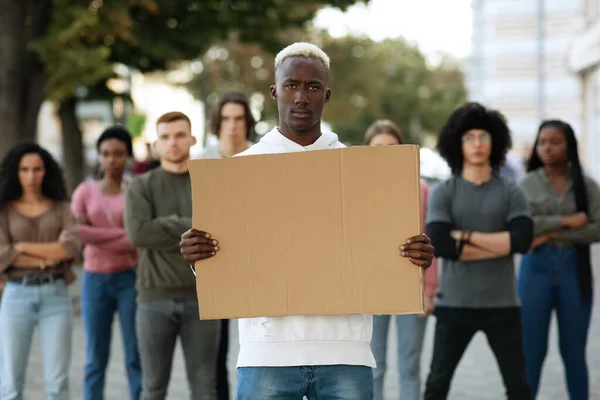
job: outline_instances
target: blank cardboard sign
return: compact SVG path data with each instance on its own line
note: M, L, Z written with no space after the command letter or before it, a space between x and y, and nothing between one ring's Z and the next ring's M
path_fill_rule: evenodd
M208 232L219 241L220 250L217 256L195 263L200 319L263 317L297 315L392 314L423 313L422 270L399 255L399 247L408 238L421 233L420 218L419 148L413 145L374 147L365 146L293 153L243 156L226 159L189 160L192 187L194 228Z

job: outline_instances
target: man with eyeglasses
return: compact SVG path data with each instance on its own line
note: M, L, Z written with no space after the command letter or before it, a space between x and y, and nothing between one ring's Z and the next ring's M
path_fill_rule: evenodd
M497 360L509 400L529 399L530 395L525 371L520 310L516 287L514 254L528 252L533 236L533 224L524 193L513 181L499 176L498 172L511 145L510 133L503 115L494 110L489 110L477 103L467 103L452 113L439 135L437 147L442 157L448 162L453 174L451 178L435 186L430 195L426 228L435 248L435 255L443 260L435 311L436 319L433 354L424 400L446 399L455 370L475 333L483 331Z

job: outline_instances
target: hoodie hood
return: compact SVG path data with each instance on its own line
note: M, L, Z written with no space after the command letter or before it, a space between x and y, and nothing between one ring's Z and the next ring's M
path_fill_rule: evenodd
M315 150L334 149L347 147L343 143L339 142L338 135L330 131L323 131L320 137L312 144L307 146L303 146L287 138L279 131L278 127L274 127L273 129L263 136L259 142L247 150L237 156L263 154L272 154L294 152Z

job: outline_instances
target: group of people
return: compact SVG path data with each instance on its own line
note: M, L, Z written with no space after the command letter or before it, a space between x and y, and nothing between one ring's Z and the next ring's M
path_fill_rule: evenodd
M426 400L446 399L456 367L475 333L483 330L496 357L508 399L536 399L553 309L557 313L561 351L571 400L588 399L588 378L585 352L593 297L590 244L600 240L600 189L580 166L575 136L569 124L556 120L542 122L524 179L516 182L499 174L512 140L506 121L500 112L469 102L450 115L438 138L438 149L451 168L453 177L431 187L421 179L422 235L398 239L398 256L407 258L418 268L424 269L424 313L420 315L388 315L298 316L240 319L236 399L335 399L382 400L390 320L396 323L400 399L417 400L423 396L420 367L425 328L430 315L436 316L432 359L423 394ZM187 163L195 141L189 117L175 110L157 118L155 149L161 165L130 180L124 179L126 166L132 155L131 135L121 127L109 127L97 140L101 178L79 184L70 201L58 164L47 151L35 143L21 143L10 150L0 165L0 273L5 284L0 308L0 400L22 399L27 362L34 328L39 327L47 399L68 399L73 311L67 287L75 278L72 267L84 247L81 304L86 343L84 400L103 399L114 314L119 316L131 399L158 400L166 399L176 342L181 341L191 399L230 399L227 365L230 321L200 320L193 269L202 267L202 260L219 256L220 241L200 227L192 227L191 187ZM239 92L224 93L215 109L210 126L220 141L204 150L202 157L215 158L344 148L335 133L320 129L323 109L331 97L329 58L321 49L309 43L295 43L282 50L275 59L275 83L270 89L279 111L279 124L254 144L254 122L247 99ZM376 120L365 133L365 146L402 145L402 131L390 120ZM517 280L513 255L523 254Z

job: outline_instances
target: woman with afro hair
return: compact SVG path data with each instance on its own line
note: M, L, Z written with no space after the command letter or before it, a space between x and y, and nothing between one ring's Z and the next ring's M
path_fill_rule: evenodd
M530 394L525 371L520 310L516 287L514 253L527 253L532 239L533 225L524 191L515 183L499 176L498 172L511 144L510 132L504 117L497 111L488 109L477 103L467 103L452 113L438 136L438 150L448 163L453 173L451 178L436 185L430 193L426 228L435 248L435 255L443 259L434 314L436 318L433 355L425 392L425 400L438 400L447 398L454 372L473 336L480 330L485 334L498 363L509 400L528 399Z

